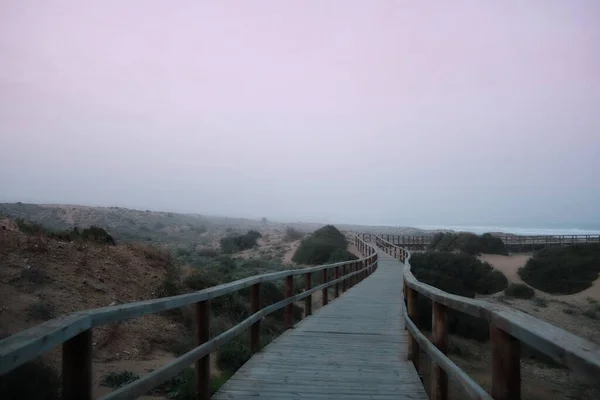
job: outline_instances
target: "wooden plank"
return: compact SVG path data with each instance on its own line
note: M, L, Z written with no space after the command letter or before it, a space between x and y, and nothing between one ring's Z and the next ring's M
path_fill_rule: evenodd
M521 394L520 354L520 343L517 339L492 324L490 327L490 338L492 350L492 395L495 400L521 400Z
M416 321L418 318L418 292L415 290L409 287L408 291L407 302L408 316L412 321ZM409 336L408 357L413 363L415 366L415 368L418 372L419 362L419 345L414 335L410 334Z
M260 294L261 288L261 284L259 283L251 286L250 303L250 315L254 314L260 311L261 305L261 298ZM255 353L259 350L260 342L260 331L261 321L259 320L252 325L250 331L250 347L251 355Z
M197 400L209 400L211 395L210 384L210 353L198 359L195 363L195 388ZM210 299L196 304L195 309L195 319L196 325L195 340L196 346L200 346L208 342L210 338ZM259 296L256 292L260 293L260 283L252 285L252 291L254 295L251 300L253 309L256 305L257 297L259 302ZM260 319L251 326L253 330L257 324L260 324ZM251 343L259 339L252 337ZM258 308L260 308L260 304L258 301ZM259 330L261 325L258 325Z
M91 319L87 314L75 313L70 315L55 319L31 328L4 339L0 341L0 375L5 373L21 365L67 341L85 331L91 328Z
M325 306L328 304L328 290L329 289L325 288L323 289L322 290L322 305ZM328 282L328 272L327 270L323 270L322 273L322 278L323 284L327 284Z
M289 303L285 309L285 323L288 330L293 326L293 304ZM286 278L285 285L285 290L286 298L290 298L293 297L293 276L291 275Z
M305 317L312 315L312 297L310 294L309 296L305 298L305 306L304 304L305 312ZM305 274L305 291L309 291L312 287L312 274L309 272Z
M65 400L83 400L92 399L92 354L93 350L92 333L92 329L87 329L67 341L63 344L62 359L62 398Z
M448 326L447 309L444 305L434 302L432 304L432 340L437 349L443 354L447 354L448 340ZM432 363L431 388L431 400L447 400L448 396L448 377L444 370L434 362Z

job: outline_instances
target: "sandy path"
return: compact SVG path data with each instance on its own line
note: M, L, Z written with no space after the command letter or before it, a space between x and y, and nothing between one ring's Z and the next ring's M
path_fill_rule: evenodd
M292 259L295 253L301 242L302 241L298 240L290 243L288 249L285 254L283 258L283 263L286 264L293 264Z
M524 283L518 274L518 269L526 264L532 254L521 254L505 256L504 255L488 254L483 254L478 257L481 261L487 262L495 268L504 273L510 283Z

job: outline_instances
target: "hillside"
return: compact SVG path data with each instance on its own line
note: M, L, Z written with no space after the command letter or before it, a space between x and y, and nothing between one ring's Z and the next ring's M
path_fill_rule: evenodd
M80 310L154 298L166 278L170 264L169 256L158 250L141 244L131 244L111 246L88 242L63 242L40 236L26 235L20 232L12 221L0 218L0 335L4 337L58 316ZM109 329L99 329L95 334L96 347L95 356L102 359L112 358L127 347L131 355L143 357L152 352L152 342L161 342L170 336L177 337L178 329L164 317L157 316L133 321L127 324L127 333L108 340ZM151 333L145 337L146 342L136 337L136 346L131 345L129 336L141 330Z
M96 242L96 237L70 236L58 231L50 233L45 227L32 225L0 217L0 339L48 320L77 311L190 292L260 273L296 267L291 259L304 235L289 228L285 234L263 229L261 233L248 231L259 236L252 247L227 254L218 245L238 236L234 232L242 229L226 229L213 237L218 247L199 253L198 263L187 265L174 263L168 251L161 248L135 242L111 244ZM102 380L114 373L121 377L125 374L142 375L170 361L193 347L193 311L189 306L158 315L150 315L94 329L93 364L96 396L111 390L101 385ZM242 321L248 314L248 292L242 291L212 301L211 332L214 336ZM233 373L249 357L248 342L241 336L212 354L212 370L214 382L221 382ZM262 322L265 330L262 340L265 345L284 330L282 310L269 316ZM264 285L263 307L284 299L283 282ZM41 357L45 365L60 369L60 346ZM293 307L295 318L299 318L304 302ZM321 306L320 295L314 295L313 310ZM301 290L303 282L300 277L295 284L295 290ZM192 381L188 379L176 385L187 388ZM6 388L0 379L0 398ZM24 375L38 376L38 372L24 371Z
M177 262L184 264L197 264L203 260L197 255L208 248L218 249L220 238L227 234L244 233L250 230L256 230L262 233L278 237L284 235L288 227L303 233L310 233L320 228L325 224L297 222L290 223L274 222L266 219L258 220L239 218L218 217L190 214L137 210L118 207L93 207L74 205L45 205L18 203L0 203L0 217L5 216L15 220L20 219L40 224L52 230L61 230L76 227L100 226L108 231L117 243L140 242L159 246L168 250ZM335 224L340 231L414 235L425 234L430 232L411 228L366 226L343 224Z

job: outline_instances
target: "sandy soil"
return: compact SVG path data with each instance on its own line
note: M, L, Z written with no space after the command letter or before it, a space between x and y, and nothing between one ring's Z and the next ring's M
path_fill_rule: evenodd
M287 249L283 257L283 263L286 264L293 264L293 263L292 259L295 253L301 242L300 240L296 240L298 241L291 242L287 245Z
M519 254L506 256L493 254L484 254L477 257L482 261L487 262L495 268L504 273L510 283L523 283L523 282L518 274L518 269L526 264L531 257L531 254Z
M484 254L478 257L481 260L487 262L495 268L503 272L507 278L511 283L524 283L518 274L518 269L526 264L532 254L519 254L506 256L491 254ZM600 302L600 279L595 281L591 287L578 293L567 295L551 295L534 288L536 295L566 302L571 302L580 305L589 303L590 299Z
M481 296L486 300L507 305L544 320L584 338L600 344L600 338L597 333L600 329L600 320L588 317L582 313L594 306L596 302L600 302L600 280L596 280L593 286L579 293L568 295L552 295L535 289L536 297L530 300L516 299L507 299L500 293L490 296ZM518 269L526 264L531 255L527 254L505 256L499 255L480 255L480 259L489 263L495 268L503 272L511 283L524 283L518 275Z

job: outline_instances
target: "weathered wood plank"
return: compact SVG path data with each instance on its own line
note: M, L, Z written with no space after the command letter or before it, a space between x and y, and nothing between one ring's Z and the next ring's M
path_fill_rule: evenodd
M93 349L92 334L92 330L88 329L75 336L63 344L62 371L62 389L63 387L62 398L65 400L83 400L92 399L92 353Z

